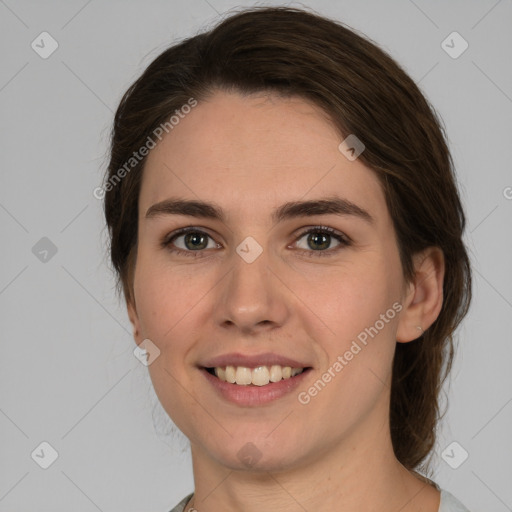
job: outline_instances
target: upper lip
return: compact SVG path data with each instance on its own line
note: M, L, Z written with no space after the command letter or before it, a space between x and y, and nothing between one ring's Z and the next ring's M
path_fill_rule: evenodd
M287 366L294 368L306 368L310 366L308 365L282 355L267 352L267 353L252 355L246 355L239 353L230 353L217 356L207 360L201 366L208 368L231 366L241 366L250 368L254 368L260 366L270 366L274 365Z

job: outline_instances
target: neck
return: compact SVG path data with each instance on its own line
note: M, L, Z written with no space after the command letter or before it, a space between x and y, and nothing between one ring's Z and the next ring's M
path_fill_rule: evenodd
M425 512L438 512L440 496L437 490L414 475L401 465L394 455L387 422L381 422L380 426L371 428L360 425L342 441L324 452L306 455L291 468L254 468L250 470L227 466L212 458L197 445L191 444L195 486L195 494L191 503L198 512L215 512L221 510L225 512L259 512L266 509L271 509L276 512L290 512L300 510L315 510L343 512L353 511L366 512L377 510L381 512L415 512L421 510ZM368 421L366 425L377 424Z

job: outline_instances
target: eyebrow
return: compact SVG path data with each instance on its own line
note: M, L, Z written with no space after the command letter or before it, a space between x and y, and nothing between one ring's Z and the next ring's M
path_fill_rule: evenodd
M361 219L370 224L374 224L374 219L365 209L346 199L335 196L305 201L293 201L285 203L273 211L271 217L274 224L293 218L333 214L343 216L353 216ZM149 207L145 215L146 219L167 215L182 215L200 218L204 218L226 222L226 215L223 209L214 203L194 200L168 198Z

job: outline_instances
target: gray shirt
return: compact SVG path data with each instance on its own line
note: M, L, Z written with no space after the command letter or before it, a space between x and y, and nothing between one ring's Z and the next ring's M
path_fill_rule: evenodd
M441 489L441 493L440 506L438 512L470 512L467 508L450 493L446 491ZM169 512L186 512L184 510L185 506L192 497L193 492L186 497L177 505Z

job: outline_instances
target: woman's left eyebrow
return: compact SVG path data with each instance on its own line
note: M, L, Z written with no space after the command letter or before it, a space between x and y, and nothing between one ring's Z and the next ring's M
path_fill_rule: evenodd
M374 219L367 210L346 199L334 196L304 201L292 201L284 204L274 210L271 217L274 224L294 218L333 214L343 216L352 216L363 220L370 224L374 224ZM145 218L148 219L164 215L182 215L200 218L206 218L226 222L226 214L220 206L212 202L174 198L169 198L153 205L146 210Z

